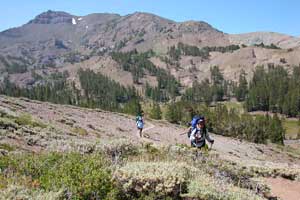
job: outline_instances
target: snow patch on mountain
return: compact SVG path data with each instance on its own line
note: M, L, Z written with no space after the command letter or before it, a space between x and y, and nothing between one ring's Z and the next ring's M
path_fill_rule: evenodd
M72 24L74 25L78 24L77 23L75 18L72 18Z

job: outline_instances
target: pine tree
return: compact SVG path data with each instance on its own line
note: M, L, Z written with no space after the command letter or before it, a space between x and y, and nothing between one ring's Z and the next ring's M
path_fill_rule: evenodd
M158 103L154 103L151 108L150 113L150 118L154 119L159 120L163 117L161 116L162 114L160 107Z
M133 99L131 100L127 103L125 105L122 111L125 113L133 115L137 115L141 113L142 111L140 102L136 99Z
M282 123L277 114L275 114L271 120L270 127L270 133L269 131L270 136L269 137L272 143L277 143L283 145L284 143L284 135L285 131L283 127Z
M177 103L172 103L167 106L166 116L165 114L165 116L166 120L172 123L179 123L181 120L181 109L175 104Z
M246 78L246 74L244 70L242 70L240 74L239 79L238 85L235 92L235 95L238 101L244 101L248 92L248 83Z

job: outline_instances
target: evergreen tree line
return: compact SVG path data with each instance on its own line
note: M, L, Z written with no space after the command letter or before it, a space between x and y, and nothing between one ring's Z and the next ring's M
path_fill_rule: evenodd
M241 115L234 109L228 109L225 105L219 104L215 107L209 107L202 104L196 104L189 102L183 101L179 101L181 102L172 103L168 105L165 118L170 122L173 123L187 124L191 119L196 114L205 116L207 120L207 124L209 131L221 135L233 137L246 140L251 142L258 143L265 143L270 142L279 144L283 144L284 137L285 131L283 127L282 122L276 114L274 117L268 116L252 116L246 113Z
M191 88L188 88L182 96L182 100L197 103L204 102L208 105L214 102L226 100L232 96L236 97L238 101L245 101L245 107L249 112L258 110L284 114L290 117L295 117L300 116L300 66L295 66L290 74L283 66L276 66L269 64L266 70L263 66L258 66L255 70L250 83L247 82L245 70L242 70L240 74L238 83L225 80L217 65L211 68L211 80L205 79L201 82L194 82Z
M68 86L65 75L61 73L58 73L61 75L53 75L56 79L46 83L36 85L29 88L26 88L20 87L11 82L10 82L8 78L5 78L1 87L0 88L0 93L3 94L10 96L19 97L25 97L31 99L43 101L47 101L55 103L64 104L69 104L73 105L76 101L74 97L73 92Z
M127 88L114 81L107 77L99 73L96 73L89 69L87 70L79 70L78 72L79 78L81 85L84 94L82 95L80 104L87 107L96 108L102 108L108 110L117 111L122 109L121 105L132 101L135 102L139 98L137 93L134 87Z
M158 70L151 61L147 60L155 53L153 51L149 51L144 53L138 53L136 49L132 51L128 52L112 52L111 55L112 59L119 63L122 67L123 70L128 71L132 74L134 83L139 84L140 84L140 79L144 77L146 69L150 73L148 74L155 76L158 72Z
M153 51L149 51L144 53L138 53L135 49L134 51L122 53L123 52L114 52L111 54L112 58L122 66L123 70L131 72L134 82L135 83L139 84L141 78L143 78L147 71L151 76L156 76L158 84L158 87L152 87L148 84L146 84L145 95L150 98L156 101L166 101L179 95L179 91L180 83L170 73L163 69L158 68L148 59L154 55Z
M224 101L225 97L229 97L233 91L234 84L231 82L224 79L223 75L218 66L210 67L210 71L211 75L210 80L209 79L205 79L199 83L198 80L194 82L191 88L188 88L182 96L183 100L192 102L196 103L200 102L204 102L208 105L213 102L220 101Z
M173 99L177 96L180 95L179 90L180 85L178 81L171 75L167 73L163 72L157 76L158 86L154 87L152 87L147 83L146 82L145 91L145 96L155 101L160 102L165 102L171 99Z
M254 111L258 110L276 112L284 114L290 117L295 117L300 115L300 66L294 66L292 73L288 73L288 72L284 67L280 66L269 65L267 70L262 66L258 66L255 71L252 80L249 85L249 89L245 104L248 111Z
M158 87L152 87L147 83L146 82L145 91L145 96L153 100L153 101L160 102L167 102L169 99L168 95L166 91L167 90L162 90Z
M281 48L272 43L269 45L265 45L263 42L259 44L255 44L254 46L268 49L281 49Z
M240 49L240 46L238 45L229 45L227 46L219 46L215 47L217 46L209 47L207 46L202 48L203 51L210 52L219 52L221 53L232 52Z
M99 73L96 73L90 70L79 70L78 73L81 86L83 90L83 93L75 87L75 83L69 84L67 81L67 73L63 73L53 74L50 81L27 88L21 88L10 82L7 77L4 81L2 87L0 87L0 93L5 95L17 97L26 97L31 99L50 102L60 104L66 104L79 106L93 108L100 108L106 110L124 112L131 114L135 114L141 112L141 107L139 103L139 96L134 88L127 88L119 84L105 76Z
M214 47L208 47L208 46L201 48L199 48L196 46L184 44L180 42L179 42L176 49L176 46L171 46L169 49L168 53L170 57L176 61L178 61L179 60L181 55L190 56L195 56L200 57L204 59L208 59L210 55L210 52L219 52L223 53L228 52L232 52L236 50L240 49L239 45L234 45Z

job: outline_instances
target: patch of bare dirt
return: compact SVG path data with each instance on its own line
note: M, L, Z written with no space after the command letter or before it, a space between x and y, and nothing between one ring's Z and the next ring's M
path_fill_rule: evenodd
M265 180L267 184L270 187L272 195L278 197L283 200L299 200L300 198L300 182L288 180L289 179L279 178L267 178Z

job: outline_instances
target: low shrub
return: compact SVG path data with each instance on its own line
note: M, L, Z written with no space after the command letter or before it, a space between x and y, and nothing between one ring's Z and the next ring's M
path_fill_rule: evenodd
M122 167L117 170L114 175L114 179L119 183L123 191L127 196L128 199L136 198L140 198L144 195L153 195L157 198L167 198L165 197L179 198L179 195L183 192L185 192L188 181L196 170L197 169L193 168L185 163L171 162L131 162Z
M11 157L6 157L0 160L0 170L6 173L14 174L15 176L20 177L26 176L31 180L31 184L46 191L58 191L64 188L66 198L71 199L102 199L111 198L114 194L114 185L111 178L111 172L105 159L100 155L93 154L83 155L76 153L58 154L60 153L49 153L51 154L33 155L28 154Z
M0 200L13 200L17 199L28 200L34 199L35 200L55 200L62 199L63 197L63 191L61 190L57 192L51 192L53 191L47 192L46 192L42 190L31 189L20 186L13 185L9 185L6 189L2 190L0 190Z
M3 150L7 150L8 152L16 150L15 149L15 147L8 144L0 144L0 150L3 149Z
M26 125L34 127L38 127L45 128L48 126L39 121L34 121L31 116L32 115L27 114L23 114L21 115L20 116L15 118L15 122L19 125L24 125L22 126Z
M17 123L13 122L15 121L9 118L2 118L1 116L0 121L0 129L15 129L15 130L19 128L17 127L19 127Z
M183 195L181 196L192 198L206 199L213 200L246 200L244 199L251 200L261 200L265 199L253 193L252 191L236 187L230 184L215 180L211 177L205 174L199 173L196 178L192 180L190 184L188 186L188 194Z
M75 127L76 128L72 128L74 129L72 130L74 134L75 132L75 134L80 136L84 136L88 135L88 133L86 129L79 127Z
M96 150L103 153L111 158L113 159L111 160L117 161L121 158L127 157L129 155L136 155L138 152L138 145L134 144L130 141L126 139L118 139L114 140L102 141L100 144L96 145Z

